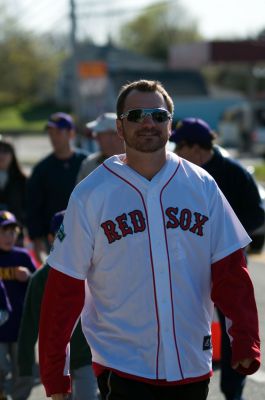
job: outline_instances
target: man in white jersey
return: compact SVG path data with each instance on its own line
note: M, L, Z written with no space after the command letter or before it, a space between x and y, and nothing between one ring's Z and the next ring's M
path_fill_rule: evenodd
M209 379L212 374L211 322L214 302L227 317L227 329L231 339L233 367L244 374L254 373L260 366L260 347L257 312L252 284L246 266L242 249L251 241L213 179L207 172L172 153L166 151L166 144L170 135L173 106L172 100L160 83L142 80L123 86L117 101L117 127L119 136L125 140L126 153L109 158L77 186L71 196L64 220L48 260L51 267L42 307L39 344L41 377L47 394L55 400L63 400L70 391L70 378L68 370L68 343L74 327L81 313L83 331L91 348L94 370L103 399L120 400L177 400L190 399L203 400L207 399Z

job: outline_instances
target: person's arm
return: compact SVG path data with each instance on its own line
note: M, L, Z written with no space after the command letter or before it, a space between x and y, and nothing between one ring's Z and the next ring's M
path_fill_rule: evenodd
M41 314L39 330L39 351L40 373L42 381L48 396L54 395L53 399L62 400L63 396L71 391L70 384L70 377L68 373L67 346L70 340L71 334L83 308L85 296L85 285L83 280L73 278L52 268L50 269L41 309Z
M227 332L231 340L232 356L232 366L239 372L246 375L251 374L257 371L260 365L260 344L257 309L256 306L253 286L247 269L245 257L241 249L212 264L211 268L212 274L212 290L211 297L216 306L222 311L226 318Z
M22 318L21 320L18 338L18 364L19 372L20 376L32 376L32 371L35 359L35 346L38 336L38 332L39 316L41 300L40 293L37 292L36 287L35 277L34 274L29 283L24 301Z

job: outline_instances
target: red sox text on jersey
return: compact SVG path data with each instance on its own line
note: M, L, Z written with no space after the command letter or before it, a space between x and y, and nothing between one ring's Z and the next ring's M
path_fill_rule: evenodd
M127 213L123 213L115 218L115 220L108 220L102 223L101 226L110 244L126 236L145 231L146 227L146 220L141 210L134 210ZM167 229L174 229L179 228L185 231L189 230L191 232L199 236L203 236L203 227L209 218L206 216L198 212L194 212L186 208L181 210L177 207L168 207L165 211L167 218L166 225Z

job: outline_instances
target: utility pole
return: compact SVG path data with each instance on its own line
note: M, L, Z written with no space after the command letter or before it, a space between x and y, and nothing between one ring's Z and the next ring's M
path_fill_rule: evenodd
M78 64L78 50L76 34L77 29L76 8L75 0L70 0L70 11L71 29L70 34L71 46L72 56L71 60L72 74L73 79L72 80L71 92L72 94L72 105L75 116L78 122L80 118L80 96L79 87Z

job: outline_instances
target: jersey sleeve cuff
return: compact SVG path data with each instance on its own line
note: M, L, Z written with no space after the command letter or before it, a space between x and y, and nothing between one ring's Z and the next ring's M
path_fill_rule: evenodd
M67 393L71 393L71 380L70 376L64 376L59 378L57 377L52 380L48 382L43 383L44 385L47 397L51 397L51 395L59 393L65 394Z
M239 361L248 358L253 359L253 360L251 364L248 368L245 368L241 365L236 368L236 371L245 375L249 375L253 374L259 369L261 362L260 351L260 347L259 343L253 343L251 347L249 344L245 342L239 341L241 342L237 344L232 342L232 361L231 359L232 365L233 365ZM250 349L247 352L246 349Z

